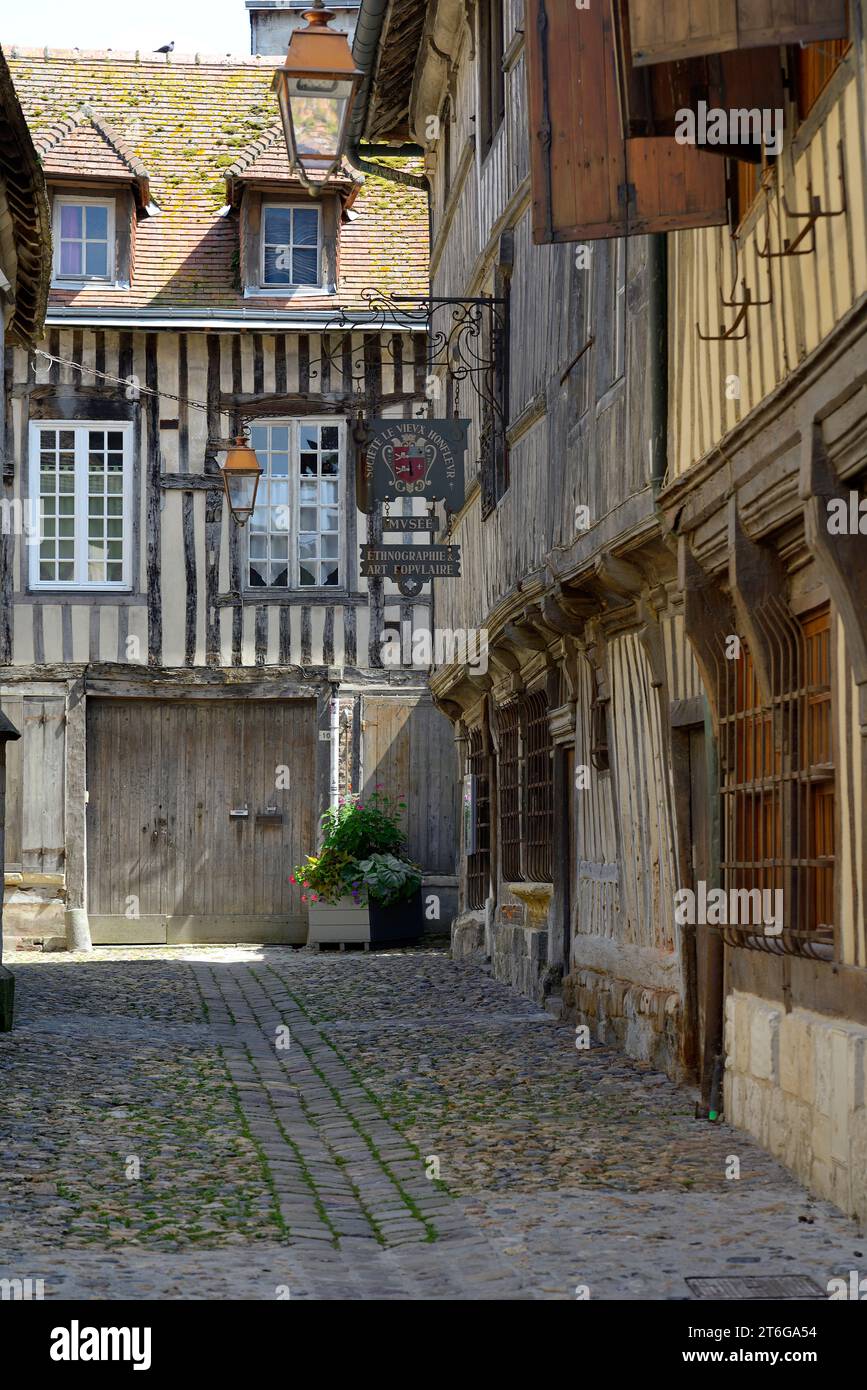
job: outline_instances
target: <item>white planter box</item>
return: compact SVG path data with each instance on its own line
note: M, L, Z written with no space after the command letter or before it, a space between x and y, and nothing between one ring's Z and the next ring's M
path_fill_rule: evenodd
M309 903L308 944L352 942L370 943L370 927L369 912L367 906L359 906L349 897L336 904L319 903Z

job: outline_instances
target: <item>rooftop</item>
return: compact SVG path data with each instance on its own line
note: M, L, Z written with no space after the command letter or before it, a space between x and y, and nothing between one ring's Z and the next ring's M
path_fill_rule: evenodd
M140 214L136 232L135 271L130 291L91 287L51 292L51 306L171 309L196 306L226 311L245 307L238 283L239 225L237 211L226 215L228 175L258 163L262 180L302 194L289 173L276 102L271 90L274 58L18 48L10 45L7 55L15 88L48 175L92 177L114 162L118 178L127 170L131 184L143 185L159 215ZM353 219L342 225L338 290L334 298L258 298L258 307L302 312L335 307L363 307L362 290L371 284L386 292L427 292L428 223L425 193L367 174L353 207Z

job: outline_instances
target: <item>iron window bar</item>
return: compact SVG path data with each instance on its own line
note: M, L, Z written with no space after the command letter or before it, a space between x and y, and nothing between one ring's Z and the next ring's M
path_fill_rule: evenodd
M470 729L467 769L476 779L476 852L467 857L467 907L472 910L483 909L489 893L490 879L490 782L488 758L481 728Z

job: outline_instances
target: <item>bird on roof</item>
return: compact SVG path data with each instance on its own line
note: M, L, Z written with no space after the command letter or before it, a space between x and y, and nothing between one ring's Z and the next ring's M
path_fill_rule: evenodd
M175 47L174 41L157 49L153 52L167 55L173 52Z

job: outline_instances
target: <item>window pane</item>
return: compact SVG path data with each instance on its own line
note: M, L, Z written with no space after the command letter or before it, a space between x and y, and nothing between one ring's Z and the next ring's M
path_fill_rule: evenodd
M281 482L273 481L270 486L271 502L272 506L287 506L289 501L288 486L288 482Z
M69 275L77 276L82 274L82 244L78 242L61 241L60 260L60 276Z
M258 426L251 427L250 438L250 443L254 451L266 451L268 446L268 427Z
M336 585L338 581L338 570L336 565L326 564L322 564L321 569L321 583L324 585Z
M60 235L62 240L68 238L74 239L82 237L82 206L63 204L60 208Z
M314 426L303 425L300 430L300 446L301 450L317 450L319 446L319 432L318 427Z
M317 485L315 481L302 481L300 484L300 499L302 503L311 503L315 504L317 500Z
M317 509L310 507L301 507L300 512L300 524L303 531L312 531L318 529L317 515Z
M289 429L285 426L274 426L271 430L271 441L270 446L272 453L283 453L289 450Z
M108 236L108 208L103 206L87 206L85 211L86 238L106 241Z
M271 583L272 587L288 587L288 569L284 561L271 565Z
M322 458L322 474L327 475L336 476L338 473L338 453L325 453Z
M289 245L292 237L292 210L287 208L272 207L265 208L264 217L264 228L263 237L266 245Z
M288 285L292 283L290 270L282 266L285 257L276 247L265 247L265 267L264 282L269 285Z
M336 509L323 509L321 513L322 520L320 528L324 531L332 531L336 532L338 528L338 514Z
M71 582L74 578L74 564L67 562L59 564L57 577L60 582Z
M334 505L338 504L338 482L323 480L320 484L320 500L324 503L330 503Z
M323 426L321 433L323 449L337 449L339 446L339 431L337 427L329 426Z
M317 472L318 457L314 454L306 453L302 453L300 457L301 471L302 476L316 476Z
M315 536L301 536L299 539L299 555L301 559L308 559L315 558L317 553L317 541Z
M318 241L318 231L319 215L316 209L296 209L294 223L294 240L297 246L316 246Z
M108 263L107 258L107 244L95 242L87 242L86 249L85 271L87 275L106 277Z
M301 586L309 586L317 584L315 574L312 568L305 565L300 565L300 582Z
M293 258L294 275L293 282L298 285L316 285L318 281L318 261L317 250L313 249L296 249Z
M266 586L267 580L266 581L267 564L262 561L258 561L250 563L250 573L249 582L251 587L262 587Z
M338 555L338 538L337 534L326 534L321 537L321 553L323 558L336 559Z
M270 457L271 461L271 466L270 471L272 476L279 476L283 477L288 476L288 462L289 458L288 453L272 453Z
M288 559L288 535L276 535L271 538L271 548L272 558L285 560Z
M122 454L123 446L123 433L112 431L107 434L107 447L111 450L120 451Z

